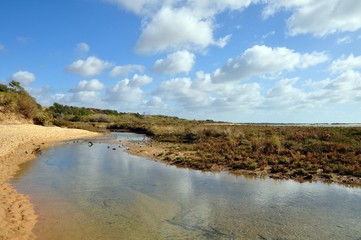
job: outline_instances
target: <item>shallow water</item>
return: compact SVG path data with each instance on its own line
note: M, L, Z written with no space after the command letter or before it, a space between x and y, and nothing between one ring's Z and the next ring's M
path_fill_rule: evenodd
M39 216L34 232L41 239L229 239L361 239L361 188L352 188L333 184L329 185L321 183L299 183L292 181L278 181L270 179L249 179L224 173L208 173L178 168L127 154L117 141L127 139L144 139L143 135L124 133L116 133L108 137L103 137L93 141L94 145L89 148L87 141L73 142L48 149L36 160L25 164L11 182L19 192L30 195Z

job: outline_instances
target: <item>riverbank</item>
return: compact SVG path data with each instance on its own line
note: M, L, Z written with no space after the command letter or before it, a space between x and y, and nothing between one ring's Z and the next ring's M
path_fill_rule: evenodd
M73 129L68 129L56 127L43 127L30 124L21 124L17 125L7 124L5 125L0 125L0 215L0 240L15 239L35 239L32 230L36 222L36 215L28 197L24 195L17 193L15 189L7 182L18 170L20 164L33 159L47 146L54 143L65 140L75 139L98 136L100 134L83 130Z
M161 162L179 167L211 172L228 172L232 174L254 177L267 177L275 179L292 180L299 182L306 182L319 181L327 183L336 183L351 186L361 186L361 177L346 175L340 175L332 173L325 174L321 168L314 171L310 171L306 174L295 174L292 169L285 170L281 172L272 172L271 167L249 169L238 169L233 166L235 165L223 165L214 163L210 166L205 167L205 165L199 163L199 158L197 157L197 153L192 145L179 143L168 143L149 140L151 141L122 141L122 145L126 148L129 153L135 155L148 158L156 161Z

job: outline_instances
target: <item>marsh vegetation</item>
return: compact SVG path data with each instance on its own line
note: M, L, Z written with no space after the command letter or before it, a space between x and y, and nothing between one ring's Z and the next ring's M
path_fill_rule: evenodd
M46 111L53 117L53 124L63 126L98 130L128 131L147 134L160 149L154 157L160 160L179 166L208 171L217 170L225 170L233 172L242 172L255 173L280 178L292 178L300 180L320 179L345 182L360 182L361 174L361 128L355 127L278 126L246 124L245 125L224 123L209 121L201 121L187 120L174 117L155 115L144 115L136 113L121 113L110 110L89 109L64 106L56 103Z
M213 170L225 170L233 172L242 172L255 173L280 178L294 178L300 180L306 180L319 179L342 182L361 183L361 127L353 127L278 126L247 124L243 125L215 122L210 120L204 121L186 120L175 117L156 115L147 115L136 113L124 113L113 110L106 110L62 105L55 102L51 107L43 108L16 82L12 82L9 86L0 85L0 112L13 112L31 120L36 124L85 129L95 131L127 131L147 134L160 149L154 157L158 159L175 165L208 171Z

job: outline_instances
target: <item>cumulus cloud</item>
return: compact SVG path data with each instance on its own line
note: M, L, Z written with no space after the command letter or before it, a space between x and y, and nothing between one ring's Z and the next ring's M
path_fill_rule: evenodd
M293 110L297 114L307 111L313 112L323 106L331 106L335 104L344 104L357 103L361 101L361 76L360 72L349 70L332 79L326 79L318 81L309 81L305 84L300 78L280 79L272 86L266 88L258 83L242 83L236 82L214 83L211 78L210 74L199 72L195 79L185 78L176 78L163 82L154 93L154 97L159 97L164 103L177 109L184 114L194 114L194 111L202 110L202 114L214 116L231 111L233 117L235 113L256 112L262 112L263 117L268 110L286 113ZM296 120L301 115L297 115Z
M201 109L203 113L208 112L212 113L221 112L226 112L230 110L235 111L239 111L242 109L249 109L258 105L262 98L260 94L260 85L256 83L244 84L230 82L222 84L213 83L211 79L211 75L203 72L198 72L195 79L185 78L176 78L163 82L155 92L155 95L174 104L179 108L190 112Z
M91 56L84 60L81 59L74 62L65 69L66 71L70 73L74 73L80 75L84 77L88 77L97 75L101 73L104 69L112 67L113 65L112 63L102 60L94 56Z
M227 63L222 68L218 69L213 73L214 81L219 82L235 81L261 75L277 73L284 71L290 71L296 68L307 68L325 61L329 58L324 53L316 52L303 54L295 52L294 50L283 47L273 48L262 45L256 45L244 51L245 52L234 59L229 59Z
M303 107L308 103L307 99L308 95L302 90L294 86L299 80L297 77L292 79L283 79L278 81L273 88L268 91L264 99L264 103L259 107L268 109L271 108L276 109L274 108L280 109L284 108L285 109L293 109Z
M219 38L214 37L214 31L217 25L215 16L227 10L241 10L247 7L253 2L258 2L258 0L240 0L236 1L232 0L213 1L177 0L153 0L149 1L139 0L135 1L125 0L102 0L114 4L124 9L128 10L142 17L143 26L141 35L136 45L136 52L149 54L167 51L174 51L182 49L202 51L211 45L223 47L227 44L231 36L230 34Z
M101 108L104 107L103 94L102 90L106 87L103 83L97 79L93 79L91 80L85 80L79 81L76 87L69 90L68 93L59 93L53 94L47 99L51 98L53 101L71 105L80 106L97 107Z
M208 92L198 88L193 87L194 85L193 81L189 78L176 78L163 82L157 90L156 95L161 97L170 101L174 101L184 109L188 109L187 110L201 107L205 107L210 105L213 99Z
M312 88L307 90L300 85L296 87L296 84L301 81L297 78L291 79L284 79L280 80L269 90L267 92L263 99L263 103L258 107L264 109L285 109L289 110L296 109L308 109L315 108L329 104L343 104L361 101L361 73L350 70L345 72L333 79L326 79L319 81L309 81L304 85Z
M87 92L100 91L105 88L104 84L97 79L94 79L90 80L83 80L79 82L77 87L73 89L70 90L70 92Z
M108 95L106 99L107 102L115 103L120 103L132 105L139 104L143 101L144 96L144 92L141 87L152 82L152 78L151 78L146 75L139 75L135 74L131 80L127 78L117 82L116 84L109 89L108 90Z
M152 82L152 78L146 75L141 75L135 74L132 79L132 81L130 81L130 86L133 87L140 87L144 85L148 84Z
M361 69L361 55L356 57L352 54L351 54L346 58L347 57L343 57L332 62L330 68L330 69L333 73L338 72L344 72L348 70L350 70Z
M157 109L155 110L166 109L168 107L166 103L162 102L164 101L159 97L155 96L154 95L151 99L146 102L146 106L148 110Z
M145 69L146 68L142 65L138 65L130 64L131 65L120 66L116 66L111 70L110 75L113 79L114 78L121 76L126 76L131 73L137 72L139 73L143 73Z
M148 25L144 29L136 46L137 52L144 53L155 53L165 51L170 51L181 48L194 49L204 49L209 45L214 43L211 20L198 18L188 9L173 9L166 7L164 7L154 16Z
M266 18L274 14L278 11L283 9L291 11L292 15L287 20L287 26L289 34L293 36L300 34L310 33L318 37L321 37L338 32L351 32L359 30L361 27L361 20L360 16L361 8L361 1L357 0L350 0L346 1L342 0L335 0L331 1L327 0L319 0L316 2L312 0L291 1L283 0L262 0L267 4L263 12L263 16Z
M82 91L78 92L75 92L72 96L70 100L70 102L80 103L85 105L94 107L95 106L100 106L101 100L101 96L99 92L93 91Z
M188 0L187 3L189 4L189 8L194 10L197 14L204 16L213 16L226 10L232 10L230 11L236 10L238 11L243 9L247 7L253 3L257 3L259 1L257 0L223 0L215 1L193 0Z
M158 59L155 63L153 67L154 72L161 74L189 73L192 69L195 63L195 55L188 51L184 50L182 51L178 51L174 53L170 54L164 59Z
M323 95L325 99L329 99L329 101L334 102L342 103L354 101L361 100L361 76L360 72L350 70L343 73L333 80L330 81L328 85L325 86L323 90Z
M233 10L239 10L244 8L248 6L253 2L258 2L258 0L224 0L214 1L192 0L136 0L103 0L103 1L117 5L121 8L131 11L139 15L148 15L153 13L157 11L162 6L177 6L181 5L188 8L194 9L196 13L206 16L209 15L214 15L214 14L228 9Z
M90 47L87 43L83 42L79 43L78 43L75 50L76 50L76 53L80 55L83 55L88 53L90 49Z
M12 81L16 81L20 83L25 86L28 85L35 80L35 75L33 73L26 71L18 71L11 76L10 80Z
M323 106L327 104L333 104L331 105L340 104L349 104L361 101L361 73L357 72L351 70L346 72L345 72L333 79L327 79L319 81L315 81L313 84L317 86L314 90L308 93L308 98L309 102L313 104L317 104Z

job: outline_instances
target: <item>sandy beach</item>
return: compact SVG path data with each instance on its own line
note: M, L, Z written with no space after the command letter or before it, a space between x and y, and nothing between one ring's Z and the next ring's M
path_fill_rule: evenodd
M69 129L54 127L45 127L28 124L19 124L15 125L9 124L2 124L0 127L0 240L15 239L24 240L36 238L32 232L32 230L36 222L36 215L28 197L24 195L17 193L15 189L7 182L19 169L19 165L27 161L34 159L39 151L48 145L64 140L84 138L96 136L100 134L83 130L73 129Z

